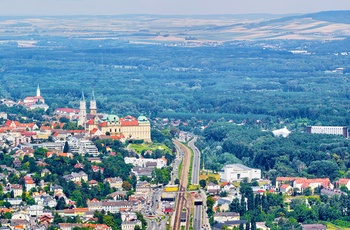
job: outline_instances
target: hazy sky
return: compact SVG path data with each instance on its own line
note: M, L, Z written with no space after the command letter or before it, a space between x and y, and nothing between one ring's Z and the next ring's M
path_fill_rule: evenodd
M235 14L260 13L285 14L288 13L305 13L330 10L350 10L350 0L0 0L0 16L11 15L103 15L126 14L161 14L165 15L174 14Z

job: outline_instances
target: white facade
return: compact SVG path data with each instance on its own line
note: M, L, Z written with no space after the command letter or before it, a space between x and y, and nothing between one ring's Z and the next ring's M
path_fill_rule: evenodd
M249 182L253 179L261 179L261 171L260 169L256 169L250 168L241 164L230 164L225 166L224 166L220 172L220 181L222 182L226 182L241 181L245 178L247 178Z
M149 158L143 158L129 157L125 157L124 160L126 164L131 164L135 166L146 167L146 163L151 162L156 162L157 164L156 168L161 168L166 167L167 163L166 159L164 158L153 159Z
M307 127L307 133L318 134L325 134L338 135L342 135L347 138L348 136L348 129L347 127L339 126L311 126Z

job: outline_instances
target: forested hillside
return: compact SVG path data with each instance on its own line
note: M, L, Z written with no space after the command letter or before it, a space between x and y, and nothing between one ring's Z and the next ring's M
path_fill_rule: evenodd
M77 107L83 89L89 96L94 89L99 111L136 115L141 113L151 117L188 118L195 116L199 119L216 120L222 117L239 121L260 119L267 123L275 123L275 119L284 119L308 118L312 124L335 125L350 125L348 101L350 97L349 82L349 55L345 55L350 49L345 41L316 42L298 41L231 42L217 47L184 47L158 46L127 44L119 41L108 40L97 41L88 41L56 37L52 38L41 38L37 48L19 48L13 43L0 46L1 53L0 76L1 83L0 90L1 97L17 100L35 94L35 89L39 83L43 96L52 109L59 107ZM293 54L289 51L302 48L311 54ZM334 50L343 50L344 56ZM338 72L333 72L337 68L345 68Z
M217 123L205 129L203 133L204 138L198 143L203 151L204 167L218 171L226 164L233 163L243 163L252 167L260 168L265 172L265 176L273 180L278 176L323 177L328 177L332 180L341 177L349 177L350 160L349 155L350 145L348 140L340 136L328 135L321 135L296 132L291 134L288 138L278 137L274 137L271 132L263 131L257 127L247 126L225 123Z

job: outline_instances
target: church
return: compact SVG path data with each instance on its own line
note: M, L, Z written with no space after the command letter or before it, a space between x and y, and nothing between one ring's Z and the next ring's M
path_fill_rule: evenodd
M97 105L93 91L90 103L90 112L91 113L87 114L87 110L86 101L83 92L80 102L80 109L79 114L78 125L82 126L91 134L99 133L105 135L110 135L111 137L115 137L119 139L130 140L143 140L146 142L151 142L151 138L150 123L148 119L144 116L140 116L137 118L129 115L125 117L121 118L116 115L103 115L97 113Z
M49 107L45 102L44 98L41 96L40 89L39 85L38 84L36 92L36 96L28 97L24 98L23 102L25 107L28 109L33 110L38 108L40 109L44 109L46 111Z

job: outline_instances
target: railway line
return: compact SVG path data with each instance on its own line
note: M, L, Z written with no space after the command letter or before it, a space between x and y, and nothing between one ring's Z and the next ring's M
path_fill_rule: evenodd
M174 140L174 144L183 152L184 156L183 161L183 165L180 180L179 191L178 196L176 202L175 215L173 225L171 229L175 230L179 230L181 227L181 222L183 218L181 218L181 214L185 208L187 214L186 223L186 228L184 229L188 229L189 222L188 220L189 215L189 211L186 206L187 204L186 194L188 182L188 176L189 172L190 164L191 151L184 145L181 142Z

